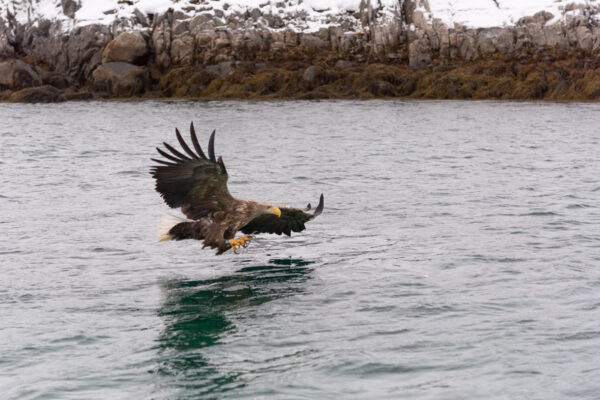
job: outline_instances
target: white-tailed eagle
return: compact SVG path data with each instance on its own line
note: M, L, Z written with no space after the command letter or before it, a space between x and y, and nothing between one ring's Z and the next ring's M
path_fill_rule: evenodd
M299 232L305 230L305 223L322 213L324 205L324 199L322 193L318 205L312 214L307 213L311 208L310 204L303 210L291 207L275 206L268 204L234 198L230 193L227 186L228 174L221 157L216 158L214 150L215 130L211 134L208 145L208 158L204 153L198 141L193 124L190 124L190 135L194 151L186 143L176 128L176 136L184 153L163 142L166 151L156 148L164 159L151 159L161 165L151 167L151 173L156 181L156 189L170 208L179 208L188 219L181 218L170 215L163 216L159 225L159 241L191 239L203 240L203 247L217 248L217 254L221 254L230 249L237 253L238 247L247 247L254 234L263 233L285 234L290 236L291 232ZM239 231L246 235L236 239L235 234Z

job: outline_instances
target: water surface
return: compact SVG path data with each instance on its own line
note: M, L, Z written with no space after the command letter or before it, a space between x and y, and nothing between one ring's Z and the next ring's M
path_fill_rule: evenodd
M598 104L364 101L350 102L146 102L69 103L54 105L0 104L0 391L5 399L257 399L339 399L600 398L600 209ZM217 256L194 241L155 243L155 225L166 210L148 172L155 147L164 140L174 143L174 126L184 130L193 119L203 144L216 127L216 148L228 167L230 192L239 197L303 207L325 193L325 212L293 238L262 235L243 254Z

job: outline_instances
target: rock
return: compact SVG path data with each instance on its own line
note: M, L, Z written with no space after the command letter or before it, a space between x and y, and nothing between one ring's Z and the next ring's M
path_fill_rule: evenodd
M522 18L513 26L489 28L471 28L458 24L448 27L430 12L427 0L403 0L384 10L378 2L362 0L358 10L339 15L321 13L328 27L313 31L292 28L296 21L305 21L309 27L311 17L302 10L289 14L276 7L250 7L244 13L231 6L226 13L214 11L212 2L192 0L183 5L189 16L177 11L147 14L132 6L132 16L115 19L110 25L77 26L68 32L73 21L43 20L22 23L9 13L0 13L0 60L13 60L15 55L44 66L44 70L20 62L0 63L0 90L5 98L20 89L47 84L59 89L86 87L110 96L127 96L144 93L151 89L149 71L153 74L154 89L177 96L209 95L247 96L246 82L256 95L296 96L295 89L314 97L325 93L334 97L346 92L332 88L347 78L346 86L352 86L351 74L361 75L366 64L383 63L403 68L403 73L395 72L390 76L364 76L354 95L376 96L403 95L426 95L421 80L430 73L439 75L481 57L474 70L494 76L504 70L512 72L517 60L526 66L517 78L522 81L530 69L539 67L540 79L547 80L548 90L534 78L530 78L532 92L515 85L521 98L554 93L560 78L572 86L570 97L581 94L575 82L581 78L573 70L597 70L599 66L595 51L600 49L600 27L593 23L600 11L590 6L566 5L562 11L579 10L556 18L545 10ZM495 87L505 88L487 76L485 82L467 83L452 78L443 83L439 96L460 97L490 94ZM73 18L83 0L63 0L55 2L64 13ZM272 69L277 71L277 82L268 88L271 78L247 82L252 75L266 75ZM174 74L165 90L159 82L164 76L179 68L185 68L178 79ZM564 59L564 71L552 78L547 67ZM509 97L507 89L497 89L494 96ZM496 57L509 63L506 67L493 63ZM131 29L141 25L149 27L140 32ZM416 69L432 66L416 73L405 66ZM251 71L243 68L246 63L254 65ZM286 9L290 2L277 0ZM535 66L529 65L541 62L545 55L546 63ZM81 96L71 91L62 96ZM206 74L190 78L200 70ZM124 4L135 3L130 0L119 0ZM139 70L134 64L149 66ZM412 78L400 78L404 74Z
M42 81L40 77L29 64L19 60L11 60L11 61L0 62L0 89L5 89L18 90L30 87L38 86L42 85Z
M320 85L327 84L327 83L335 80L336 72L328 71L319 66L311 65L305 69L302 75L302 80L306 88L310 90Z
M245 51L256 51L260 49L265 47L265 41L259 33L255 31L244 31L241 40L241 42L238 47L238 48Z
M524 16L517 21L516 25L519 26L523 26L537 23L536 19L535 19L531 16Z
M302 33L289 30L286 30L284 34L284 44L289 47L295 47L299 44Z
M439 23L437 29L437 34L439 38L440 46L439 52L440 56L446 59L450 56L450 50L449 31L446 25Z
M43 59L47 60L55 71L76 75L86 68L92 57L96 52L104 48L111 39L109 27L97 24L77 28L67 36L61 36L56 33L49 37L56 38L48 43L49 48L46 50L40 50L44 46L43 42L39 43L40 51L36 53ZM53 29L61 29L59 25L51 27Z
M594 40L593 49L595 50L599 48L600 44L600 27L595 27L592 29L592 33Z
M149 21L147 15L141 11L137 8L134 9L134 14L136 21L136 22L144 27L148 27L149 25Z
M560 49L566 49L568 46L568 41L566 37L563 32L563 27L558 23L543 27L546 39L546 46L556 47Z
M184 34L188 34L188 33L190 29L190 25L189 21L185 20L181 21L182 20L178 20L173 22L172 27L172 33L173 37L176 37Z
M64 90L72 83L68 76L62 73L51 72L44 75L43 79L44 83L55 87L59 89Z
M171 28L167 21L162 21L155 26L152 35L153 52L155 61L161 68L165 69L169 67L171 61L170 58L171 32Z
M263 16L263 17L267 22L269 27L276 29L279 29L284 27L285 26L285 22L284 21L279 15L268 14Z
M317 67L313 65L306 68L303 73L302 78L305 82L312 82L314 81L316 77L318 72Z
M351 61L340 59L335 64L335 68L339 70L342 70L353 66L353 64Z
M92 56L88 62L84 67L82 73L83 71L83 75L86 79L90 77L91 73L101 64L103 49L98 49Z
M232 44L231 43L230 39L226 38L217 38L214 43L214 47L217 49L228 47Z
M64 28L60 21L52 21L42 20L36 25L29 26L20 32L18 40L20 44L19 51L47 65L51 70L66 74L76 78L87 65L94 54L99 50L104 48L111 38L109 27L104 25L95 24L78 27L67 33L64 32Z
M482 29L478 32L477 39L477 44L479 53L483 55L494 53L496 50L495 42L497 39L498 34L498 30L502 30L499 28L489 28L487 29Z
M429 41L426 37L416 39L409 44L409 66L414 69L422 67L430 63L431 61L432 53Z
M223 79L227 77L232 74L235 69L235 62L223 62L213 65L209 65L205 67L205 70L218 76Z
M215 74L196 67L180 67L178 68L172 68L168 73L161 77L160 81L157 88L162 92L163 96L172 97L199 96L204 89L215 79L220 79Z
M539 12L538 12L533 15L533 19L538 23L542 25L553 18L554 18L554 16L551 12L545 11L541 11Z
M509 28L504 29L500 29L500 31L496 37L496 39L494 43L497 50L504 53L508 53L513 51L515 43L515 39L513 29Z
M171 55L171 63L174 65L181 66L190 65L194 62L195 46L194 38L188 35L183 36L173 40L170 51Z
M544 46L546 43L546 37L544 29L541 24L531 24L526 27L530 38L533 43L538 47Z
M475 35L475 31L470 30L463 33L459 34L457 39L458 49L460 57L467 61L470 61L477 58L477 53Z
M429 26L422 11L418 10L414 10L412 14L412 22L415 26L416 28L420 30L425 31L429 30Z
M149 71L144 67L140 67L123 62L111 62L100 65L92 74L92 86L95 92L106 92L115 97L128 97L142 94L147 88L149 84Z
M197 15L189 21L189 29L191 34L195 35L204 30L209 28L212 21L212 16L207 13L203 14Z
M70 18L74 18L75 16L76 11L80 9L81 7L81 1L71 0L61 0L61 4L63 12L66 16Z
M57 102L61 102L65 101L65 98L59 90L52 86L48 85L41 86L23 89L15 92L9 97L9 101L14 102L36 103L40 102L44 103Z
M310 34L304 34L301 39L300 42L301 45L309 49L313 49L317 50L322 49L329 47L329 42L322 39L314 35Z
M8 90L0 90L0 101L7 101L10 97L13 92L13 91L6 89Z
M139 31L123 32L114 39L108 43L102 54L102 63L105 63L118 61L140 65L144 63L149 51L148 46L144 37Z
M256 21L261 17L262 13L259 8L253 8L249 13L249 15L248 16Z
M394 86L390 83L385 81L378 80L380 81L375 81L372 85L371 83L370 89L371 93L377 96L391 97L395 96L394 90Z
M594 43L594 39L592 35L592 31L585 26L578 26L576 29L576 34L578 47L589 50L593 48Z
M13 58L15 53L14 47L13 45L15 42L14 34L12 29L10 29L6 21L0 15L0 60Z

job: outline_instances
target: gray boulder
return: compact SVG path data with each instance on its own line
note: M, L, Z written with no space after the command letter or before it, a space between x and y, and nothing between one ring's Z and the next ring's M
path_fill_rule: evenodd
M148 87L150 78L148 70L144 67L140 67L124 62L110 62L101 65L92 72L92 86L94 91L107 93L112 96L117 97L129 97L142 94Z
M236 65L234 62L223 62L213 65L209 65L205 67L205 70L218 76L222 78L226 78L234 72Z
M311 65L305 69L302 75L302 81L306 88L310 90L319 86L327 83L332 80L328 74L326 70L319 66Z
M353 63L350 61L342 59L339 59L335 64L335 68L339 70L342 70L353 66Z
M170 48L172 40L171 33L171 26L164 20L155 26L152 32L152 42L153 49L152 53L156 63L163 69L169 68L171 62L170 55Z
M131 31L129 32L124 32L108 43L103 52L102 57L102 63L115 62L119 61L128 63L137 64L143 63L149 52L149 49L145 37L138 31Z
M383 97L393 97L395 94L393 85L388 82L379 80L372 83L370 87L370 92L376 96Z
M320 72L316 66L312 65L311 65L304 70L302 77L303 80L307 82L313 82L316 78L319 72Z
M9 60L11 61L0 62L0 89L5 89L18 90L30 87L38 86L42 85L42 81L40 77L30 65L20 60Z
M11 29L9 29L7 21L5 21L0 15L0 60L14 57L15 51L13 45L15 41Z
M309 49L320 50L329 47L329 42L320 38L316 35L312 34L304 34L300 39L300 44L305 47Z
M62 102L66 99L59 90L52 86L48 85L43 85L45 86L34 87L23 89L12 93L8 100L11 102L40 103Z
M194 60L194 56L195 48L194 38L188 35L184 35L173 40L170 51L171 53L171 61L173 65L178 65L183 66L192 64Z
M75 14L75 12L81 8L81 1L71 0L61 0L61 4L62 8L64 14L70 18L74 18Z
M409 51L409 66L414 69L417 69L426 65L430 63L432 58L432 50L428 38L420 31L416 32L419 36L409 44L408 53Z

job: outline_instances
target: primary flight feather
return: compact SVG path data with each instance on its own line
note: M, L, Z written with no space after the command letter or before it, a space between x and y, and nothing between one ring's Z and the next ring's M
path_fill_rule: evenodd
M168 153L160 148L156 150L165 159L151 159L159 164L151 168L151 173L156 181L156 189L170 208L179 208L188 219L168 215L163 217L159 225L159 241L190 239L202 240L204 245L217 250L217 255L231 249L236 253L239 247L246 247L254 234L263 233L285 234L290 236L291 232L299 232L305 230L305 224L323 212L324 200L322 193L318 205L312 214L307 213L310 209L310 203L305 210L291 207L279 207L268 204L234 198L230 193L227 186L228 174L221 157L216 158L214 150L215 131L210 135L207 158L200 145L192 122L190 126L190 136L194 151L190 148L176 128L176 136L183 153L166 143L163 144ZM249 235L235 239L237 231Z

